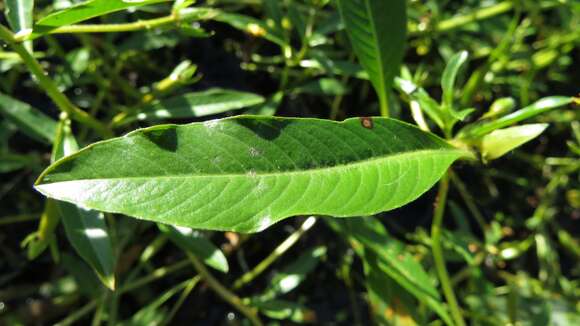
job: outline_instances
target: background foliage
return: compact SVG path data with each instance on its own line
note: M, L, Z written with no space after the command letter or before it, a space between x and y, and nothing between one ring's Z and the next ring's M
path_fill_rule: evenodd
M382 55L397 58L397 50L387 45L403 42L391 33L375 33L375 52L356 44L357 37L366 39L364 32L344 29L366 23L345 17L345 8L366 1L285 0L243 1L90 1L91 6L70 7L75 1L44 1L1 1L5 15L0 22L15 33L2 32L4 42L0 54L0 324L136 324L205 323L236 324L260 323L419 324L459 324L457 313L470 324L574 325L580 323L579 245L580 189L579 175L580 129L577 104L570 104L580 85L580 5L573 1L407 1L407 34L401 73L381 61ZM285 220L258 234L198 231L105 214L45 198L31 187L46 165L92 142L161 122L196 122L243 113L251 114L336 119L388 113L392 116L477 147L483 161L458 163L449 174L450 189L439 242L431 237L435 189L403 208L369 217L342 219L301 217ZM431 251L440 241L460 311L453 312ZM367 25L380 30L402 28L400 21L380 20L379 6L369 13L386 26ZM487 134L489 124L505 128L525 116L534 123ZM518 145L539 136L516 150L502 140L511 139ZM397 76L391 89L389 76Z

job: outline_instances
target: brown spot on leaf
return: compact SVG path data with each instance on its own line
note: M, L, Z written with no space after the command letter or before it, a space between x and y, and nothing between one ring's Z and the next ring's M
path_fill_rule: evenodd
M361 124L364 128L371 129L373 128L373 122L372 118L368 117L360 117Z

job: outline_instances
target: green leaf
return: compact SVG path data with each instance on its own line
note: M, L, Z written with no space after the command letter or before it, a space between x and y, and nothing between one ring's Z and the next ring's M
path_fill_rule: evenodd
M349 91L346 85L339 80L332 78L319 78L321 79L311 81L294 89L295 93L303 93L315 95L344 95Z
M189 251L196 256L200 257L207 265L214 268L219 271L226 273L229 271L229 266L226 258L222 251L218 248L202 234L198 231L193 230L189 228L179 227L175 227L168 225L158 224L158 228L173 242L180 248L185 251Z
M161 119L190 118L202 117L226 112L231 110L235 110L263 103L265 98L256 94L231 90L213 89L201 92L190 93L161 100L141 108L140 112L134 117L138 120L157 121ZM129 118L124 122L129 122L133 119Z
M371 81L377 93L381 103L381 115L387 115L387 97L392 85L393 78L398 74L404 53L407 20L406 15L406 0L337 0L338 6L341 16L351 40L354 51L363 68L368 72Z
M430 188L443 174L452 162L462 157L472 157L469 152L454 148L433 134L426 133L411 125L388 118L353 118L342 122L314 119L280 118L257 116L240 116L231 118L181 125L162 125L138 130L122 137L96 143L50 166L37 180L36 189L47 196L99 210L124 214L153 221L194 228L248 232L259 231L287 217L298 215L327 215L341 217L373 214L399 207L415 199Z
M272 299L280 295L286 294L296 288L318 264L320 260L326 253L326 247L321 246L310 249L299 257L293 262L276 273L272 280L270 281L270 285L259 298L264 299Z
M57 122L37 109L25 103L4 95L0 93L0 113L2 114L19 128L25 134L35 139L49 144L53 142L55 135L57 126Z
M114 256L111 242L107 227L102 213L94 210L86 209L70 203L61 201L56 201L56 208L64 227L66 236L75 250L94 270L103 283L109 288L114 290L115 286L114 268L115 264ZM70 155L78 150L78 146L71 131L69 120L61 120L53 148L53 152L52 156L53 160L57 160L66 155Z
M515 106L515 100L510 97L503 97L505 98L500 98L494 101L491 105L489 109L480 119L486 119L495 118L503 115L512 111Z
M315 312L298 303L280 299L266 300L252 298L251 305L258 308L261 313L270 318L280 320L289 320L298 323L311 323L316 322L316 317Z
M13 31L17 34L29 33L32 29L33 20L33 16L34 0L5 0L5 14L9 24Z
M447 64L443 73L441 81L441 85L443 93L442 106L450 115L455 116L455 111L453 105L456 78L460 68L466 61L468 57L468 51L462 51L452 56Z
M416 310L417 303L407 291L379 268L377 261L377 255L371 251L364 251L363 260L369 304L377 325L417 325Z
M563 106L565 106L573 102L574 98L565 96L552 96L543 98L524 108L490 122L484 122L468 125L459 132L457 137L464 139L478 139L494 130L507 127L521 121Z
M169 0L90 0L75 5L63 10L51 14L39 20L34 26L34 30L33 37L37 37L59 27L75 24L93 18L134 7L139 7L162 2L166 2Z
M446 117L441 107L424 89L419 87L413 82L409 80L396 77L394 84L397 89L402 92L408 96L413 100L418 102L420 109L428 115L430 119L434 121L442 130L445 126L445 119Z
M335 230L346 235L355 242L354 248L358 255L362 257L369 257L366 251L370 250L376 255L376 259L374 263L370 260L366 263L373 263L369 267L380 270L415 297L420 301L423 302L439 315L442 319L451 324L450 316L442 303L439 295L429 276L420 263L415 260L407 251L406 253L404 244L390 236L384 227L377 219L371 218L359 218L340 221L331 221L330 224Z
M249 16L234 13L218 12L216 11L213 19L217 21L225 23L239 30L246 32L255 37L262 37L283 47L288 45L283 36L280 30L270 27L266 22Z
M14 154L14 153L0 151L0 173L6 173L25 168L33 167L37 167L40 162L39 157L36 155L29 154L29 155Z
M517 126L504 129L499 129L494 131L482 137L481 150L482 155L485 160L491 160L499 158L508 152L539 136L548 126L548 124L526 124L528 125Z

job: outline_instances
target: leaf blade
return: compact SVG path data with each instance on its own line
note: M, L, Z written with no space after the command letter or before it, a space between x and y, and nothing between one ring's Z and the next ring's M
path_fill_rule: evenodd
M33 16L34 0L6 0L5 5L5 14L9 24L13 31L17 34L25 33L32 29L33 20Z
M111 290L115 290L115 278L114 274L115 264L113 250L108 231L104 218L104 214L95 210L85 209L71 203L60 201L55 201L56 210L64 227L67 238L75 250L84 261L94 270L101 281ZM61 120L58 129L55 141L53 148L52 159L57 160L78 150L78 145L72 133L69 120Z
M57 128L57 122L39 110L26 103L17 100L13 98L0 93L0 113L19 127L21 131L32 138L48 143L52 143L54 139Z
M226 112L231 110L235 110L263 103L265 101L263 97L253 93L221 89L211 89L205 91L190 93L165 99L144 107L136 117L139 120L158 120L168 118L191 118L208 116Z
M178 247L195 255L200 257L207 265L226 274L229 270L229 266L226 258L222 251L215 246L212 242L207 239L201 234L193 230L186 228L181 228L163 224L158 224L158 228L175 243Z
M104 15L129 8L142 6L169 1L167 0L144 0L140 1L116 0L90 0L75 5L63 10L52 13L38 20L34 26L33 32L35 37L45 34L59 27L75 24L86 20Z
M337 4L355 53L363 68L368 72L370 80L376 91L382 107L387 104L387 97L392 85L393 79L398 73L403 58L406 35L406 2L402 0L385 1L381 0L338 0ZM386 109L382 109L382 115L386 115Z
M327 120L243 116L180 126L164 125L139 130L119 138L94 144L54 164L39 177L35 188L48 196L104 211L119 213L164 223L195 228L249 232L259 231L278 221L291 216L311 214L338 216L368 215L398 207L416 198L434 184L453 161L462 157L469 157L469 153L452 147L439 138L407 124L386 118L349 119L339 123ZM99 166L108 167L98 173Z

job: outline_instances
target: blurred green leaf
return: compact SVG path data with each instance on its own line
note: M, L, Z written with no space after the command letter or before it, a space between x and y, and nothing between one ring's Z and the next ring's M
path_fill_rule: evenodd
M515 106L515 100L510 97L503 97L505 98L500 98L494 101L491 105L489 109L480 119L486 119L495 118L506 114L512 111Z
M349 90L346 85L340 81L336 79L332 78L323 78L311 81L294 89L294 92L299 93L303 93L315 95L342 95L347 94Z
M57 127L57 122L37 109L23 102L21 102L6 95L0 94L0 113L16 125L24 133L34 139L50 144L53 142Z
M517 126L503 129L498 129L482 137L480 150L484 159L487 160L494 160L504 155L508 152L539 136L548 126L548 124L529 124L525 125Z
M377 255L371 250L365 252L363 261L366 279L366 283L370 305L376 323L380 325L418 325L416 301L413 300L413 296L402 287L386 273L379 268L377 260Z
M6 173L15 171L20 169L38 166L41 162L38 156L33 154L25 155L17 154L6 152L0 151L0 173Z
M75 5L63 10L55 12L46 16L39 20L34 24L33 38L47 33L59 27L66 26L81 22L93 18L134 7L144 6L168 1L170 0L90 0Z
M127 321L120 323L121 326L162 325L168 314L168 309L161 306L177 294L193 284L194 285L199 281L199 277L193 279L187 280L177 284L168 290L162 293L154 300L140 309Z
M226 274L229 270L229 265L225 256L219 248L218 248L201 233L198 231L183 227L175 227L163 224L158 224L158 228L176 245L183 250L191 253L196 256L200 257L207 265Z
M393 78L398 74L404 53L407 23L406 8L406 1L402 0L338 0L337 4L348 35L349 34L354 51L361 64L367 72L380 100L381 115L388 115L387 107L388 103L387 96L391 89Z
M5 14L9 24L13 31L17 34L21 34L31 32L32 28L33 20L33 16L34 0L5 0Z
M251 302L252 306L258 308L261 313L270 318L280 320L288 320L297 323L309 323L316 322L316 317L315 312L307 308L301 304L285 300L275 299L263 300L258 298L253 298Z
M452 116L459 119L457 115L453 104L454 100L455 88L455 84L458 73L463 64L467 61L468 55L468 51L462 51L453 55L448 62L443 73L441 80L441 85L443 93L442 102L443 110Z
M560 107L565 106L573 102L573 98L564 96L552 96L550 97L543 98L528 106L496 120L487 122L483 122L471 124L463 128L458 134L457 138L468 139L478 139L487 134L497 129L504 128L524 120Z
M264 38L283 47L288 46L288 45L280 31L269 26L266 22L249 16L233 13L221 12L217 12L213 19L217 21L225 23L237 29L256 37Z
M326 247L320 246L311 249L307 251L290 264L286 266L275 274L271 281L269 286L260 297L262 300L272 299L289 292L296 288L318 264L320 260L326 253Z
M404 244L390 236L382 224L377 219L369 218L364 218L332 221L328 221L333 227L350 238L355 241L354 248L359 256L364 257L364 250L371 250L377 257L376 267L391 278L420 301L424 303L440 316L447 323L451 323L450 317L445 307L441 302L440 296L431 279L420 263L415 260L405 249Z
M140 120L154 121L162 119L189 118L202 117L226 112L231 110L235 110L263 103L265 98L256 94L231 90L213 89L205 91L185 94L157 101L149 105L141 107L138 114L134 118ZM129 118L124 123L130 122L133 119Z

